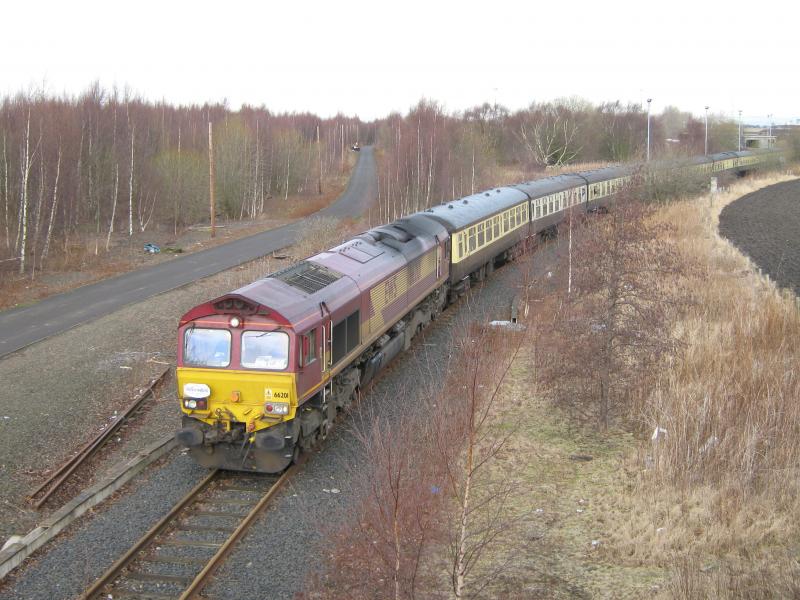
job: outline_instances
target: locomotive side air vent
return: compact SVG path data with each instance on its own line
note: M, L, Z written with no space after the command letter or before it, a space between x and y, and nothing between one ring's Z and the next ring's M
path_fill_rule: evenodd
M272 275L272 277L281 280L289 285L307 293L313 293L321 290L342 277L341 274L318 264L305 261L299 263Z

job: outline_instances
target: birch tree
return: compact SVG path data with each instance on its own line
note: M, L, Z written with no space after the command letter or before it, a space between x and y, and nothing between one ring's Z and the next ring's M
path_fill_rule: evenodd
M27 240L28 186L31 168L30 139L30 118L31 114L29 108L27 120L24 147L24 154L22 164L22 185L20 193L20 230L19 273L24 275L26 262Z
M47 232L41 258L41 264L40 268L43 268L44 262L47 258L49 251L58 203L58 190L61 167L62 155L62 151L61 146L59 146L55 178L53 189L53 196L50 209L50 213Z

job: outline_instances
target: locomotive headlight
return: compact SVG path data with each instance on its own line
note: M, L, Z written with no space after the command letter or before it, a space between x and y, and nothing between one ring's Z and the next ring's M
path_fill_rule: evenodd
M288 414L289 410L289 403L285 402L267 402L264 408L265 414L270 415L284 415Z
M236 328L240 326L241 324L241 320L237 317L232 317L229 321L229 323L232 328Z
M185 398L183 401L184 408L191 410L208 410L208 398L197 399L189 398Z

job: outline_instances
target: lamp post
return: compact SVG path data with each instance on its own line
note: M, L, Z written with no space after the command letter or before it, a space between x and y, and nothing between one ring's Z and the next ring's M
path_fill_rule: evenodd
M652 98L648 98L647 101L648 106L647 113L647 160L649 163L650 157L650 110Z
M739 118L739 122L738 143L738 150L741 151L742 139L742 122L741 118L742 112L741 110L738 111Z
M772 118L773 120L773 114L769 114L768 116L769 122L770 120L769 127L769 135L771 139L772 133L772 127L773 123Z
M704 154L708 156L708 112L709 106L705 106L705 135Z

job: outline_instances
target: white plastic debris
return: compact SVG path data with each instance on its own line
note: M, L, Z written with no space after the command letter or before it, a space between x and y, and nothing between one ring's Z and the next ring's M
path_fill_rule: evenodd
M330 491L330 493L335 494L339 494L340 492L340 490L336 488L332 488Z
M664 532L666 528L664 527L660 527L656 529L656 534L660 534Z
M600 545L600 541L598 540L592 540L591 542L591 546L594 548L596 548Z
M535 511L536 513L540 513L540 514L544 512L545 511L541 508L537 508Z
M488 323L489 327L506 329L514 331L525 331L525 326L521 324L505 320L496 320Z
M663 437L666 437L667 433L666 429L659 426L656 426L652 435L651 438L652 441L657 441Z

